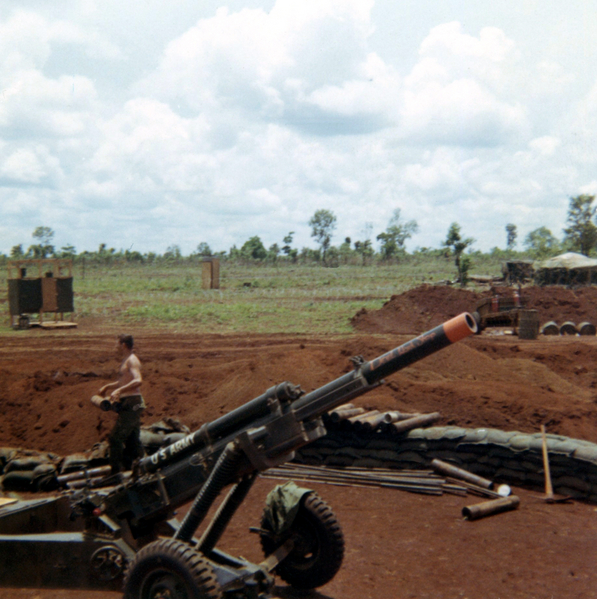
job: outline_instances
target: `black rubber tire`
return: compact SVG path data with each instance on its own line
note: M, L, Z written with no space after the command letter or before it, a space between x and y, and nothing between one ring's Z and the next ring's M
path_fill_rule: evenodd
M125 573L124 586L124 599L221 599L222 592L210 563L198 552L184 542L173 539L161 539L143 547L128 566Z
M340 526L331 508L315 492L304 496L294 521L289 530L279 535L274 535L272 526L264 513L261 524L263 532L260 536L262 548L267 557L288 539L292 537L295 541L295 546L292 552L276 567L275 572L288 584L298 589L314 589L327 583L336 575L342 564L344 553L344 537Z

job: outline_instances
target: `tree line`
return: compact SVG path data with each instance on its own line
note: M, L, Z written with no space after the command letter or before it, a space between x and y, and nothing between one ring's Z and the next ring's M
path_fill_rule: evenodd
M294 231L290 231L281 241L266 248L259 236L252 236L239 247L234 245L227 251L214 252L206 242L200 242L190 255L184 257L178 244L169 246L163 254L110 248L104 243L100 244L97 251L78 252L70 243L58 249L53 244L54 232L49 226L39 226L32 233L33 242L25 249L23 244L13 246L8 257L0 253L0 259L49 258L67 258L92 264L108 264L118 262L143 263L180 263L198 261L215 256L226 261L276 264L285 263L320 264L324 266L337 266L347 264L372 265L378 263L397 263L411 255L433 255L453 258L459 278L465 279L476 253L473 248L476 240L463 234L460 223L452 222L439 248L418 248L410 255L406 249L406 242L420 230L416 220L405 221L398 207L393 213L385 230L377 235L378 251L373 246L371 224L366 224L362 239L354 240L347 236L337 245L332 244L337 222L336 216L331 210L318 209L308 221L317 248L293 248ZM558 239L548 228L541 226L530 232L522 242L523 250L518 250L518 235L516 223L508 223L505 228L505 248L494 247L488 254L500 258L517 258L544 259L565 251L574 251L589 256L597 250L597 208L594 195L581 195L570 198L566 224L562 239Z

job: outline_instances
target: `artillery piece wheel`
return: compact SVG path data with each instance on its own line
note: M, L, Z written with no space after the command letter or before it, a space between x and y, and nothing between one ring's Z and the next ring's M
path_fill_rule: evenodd
M344 554L344 537L340 526L331 508L315 492L304 496L291 527L280 535L275 534L269 521L264 513L261 524L262 531L260 538L262 547L266 556L272 553L281 545L290 538L294 540L295 546L289 555L276 567L275 572L288 584L298 589L312 589L324 585L334 577L341 566Z
M124 599L221 599L222 595L220 587L209 562L199 553L186 543L172 539L162 539L149 544L141 549L126 570L124 585Z

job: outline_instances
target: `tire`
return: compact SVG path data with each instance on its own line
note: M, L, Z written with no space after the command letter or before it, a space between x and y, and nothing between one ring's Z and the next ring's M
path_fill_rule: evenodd
M198 552L184 542L173 539L161 539L143 547L129 565L125 573L124 586L124 599L221 599L222 593L210 563Z
M341 566L344 554L344 539L342 531L332 510L315 492L304 496L291 528L280 535L274 535L272 526L264 513L261 524L262 532L260 536L262 548L266 556L272 553L289 538L295 539L295 546L291 553L276 567L275 572L288 584L298 589L314 589L327 583L335 576Z

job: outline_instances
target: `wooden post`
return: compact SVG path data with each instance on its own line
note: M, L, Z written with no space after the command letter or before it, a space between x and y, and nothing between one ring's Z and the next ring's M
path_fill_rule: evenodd
M203 261L202 266L202 285L203 289L219 289L219 259L215 258L211 258Z

